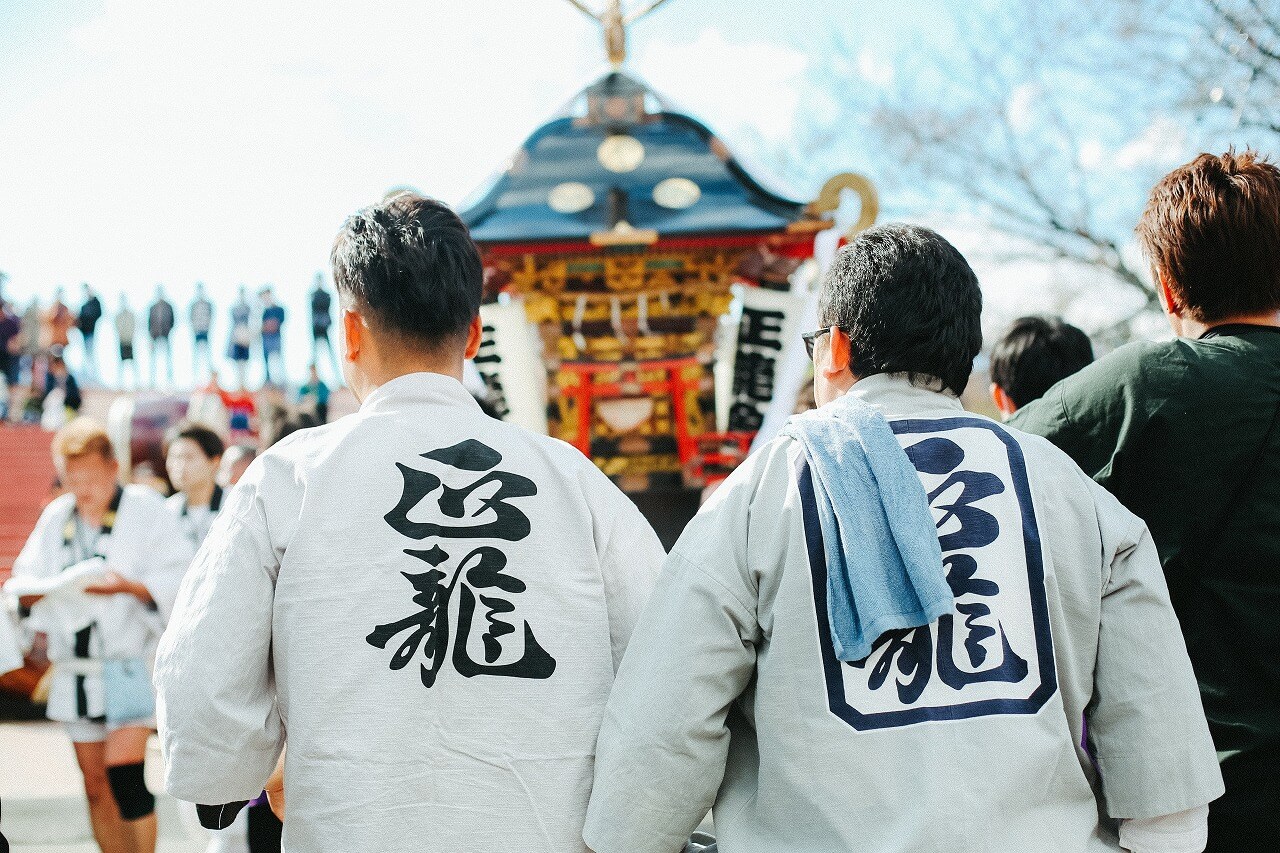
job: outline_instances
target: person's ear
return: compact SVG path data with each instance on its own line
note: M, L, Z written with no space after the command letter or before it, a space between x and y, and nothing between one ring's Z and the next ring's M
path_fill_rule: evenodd
M483 331L481 318L478 314L473 319L468 329L468 334L464 357L467 360L473 359L477 354L481 344Z
M851 361L851 343L847 334L841 329L834 326L827 335L827 357L823 361L821 368L823 375L827 377L835 377L850 369Z
M997 384L993 382L990 387L993 400L996 407L1003 417L1007 418L1015 413L1018 408L1009 395Z
M361 316L355 311L350 309L344 309L342 313L344 350L344 359L349 362L355 362L361 350L362 336L365 331Z
M1180 317L1182 308L1171 286L1169 278L1163 270L1156 270L1157 290L1161 305L1165 312Z

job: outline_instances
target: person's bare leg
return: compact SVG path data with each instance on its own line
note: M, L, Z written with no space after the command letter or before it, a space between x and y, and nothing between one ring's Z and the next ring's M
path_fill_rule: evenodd
M133 726L108 732L105 751L105 766L112 767L145 763L146 747L151 730L144 727ZM135 820L121 821L131 837L132 845L132 853L155 853L158 831L157 815L153 810L151 814Z
M93 834L102 853L133 853L132 838L120 816L106 773L104 742L73 743L79 766L83 776Z

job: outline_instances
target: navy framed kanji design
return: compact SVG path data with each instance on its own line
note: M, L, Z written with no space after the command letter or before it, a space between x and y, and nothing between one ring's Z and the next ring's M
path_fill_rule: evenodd
M996 423L973 417L897 420L890 424L925 483L938 525L949 581L956 598L956 612L922 628L890 632L880 639L868 660L850 663L835 658L828 617L826 552L808 462L801 453L795 464L811 573L818 638L830 711L857 730L871 730L990 715L1035 714L1058 689L1040 535L1021 447L1009 433ZM963 464L980 456L986 465ZM999 663L983 668L999 651Z

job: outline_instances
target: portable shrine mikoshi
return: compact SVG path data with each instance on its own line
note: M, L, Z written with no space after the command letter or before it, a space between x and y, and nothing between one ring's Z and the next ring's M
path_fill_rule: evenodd
M758 183L704 124L667 107L651 89L619 68L625 60L625 17L614 1L601 15L614 68L581 92L564 114L536 129L481 198L461 212L484 258L486 279L485 338L476 364L502 417L563 439L586 453L656 520L661 504L684 503L673 523L682 528L702 487L723 477L744 457L773 397L776 368L794 336L790 276L814 252L815 236L830 227L843 189L854 190L863 200L859 229L875 221L875 191L861 175L838 175L809 205L783 198Z

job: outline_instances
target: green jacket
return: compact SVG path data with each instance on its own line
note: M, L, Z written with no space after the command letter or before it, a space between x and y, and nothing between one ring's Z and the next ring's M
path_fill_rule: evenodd
M1199 339L1136 343L1123 347L1061 383L1016 414L1011 425L1050 439L1148 525L1157 546L1200 685L1212 733L1228 778L1228 796L1264 796L1264 791L1233 790L1228 764L1234 759L1271 763L1280 750L1280 511L1280 329L1255 326L1224 326ZM1270 798L1280 795L1275 771L1264 775Z

